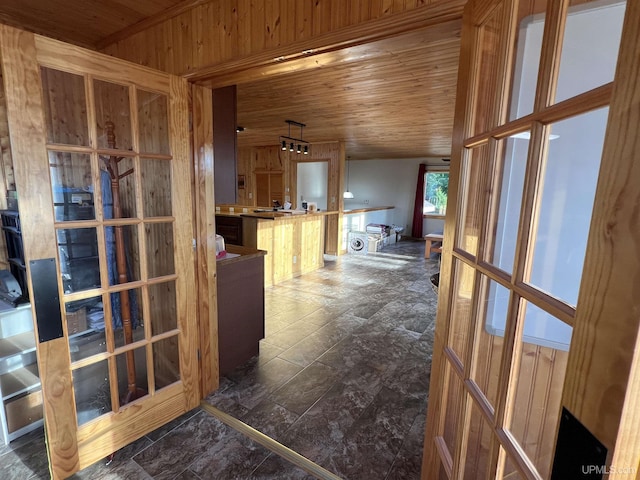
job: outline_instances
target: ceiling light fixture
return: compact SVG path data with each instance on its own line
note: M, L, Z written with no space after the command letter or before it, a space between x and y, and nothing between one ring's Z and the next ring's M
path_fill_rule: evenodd
M302 153L305 155L309 155L309 142L303 140L303 129L306 125L302 123L296 121L290 120L284 120L288 125L288 136L280 136L279 139L281 145L281 149L284 151L288 149L291 153L295 151L298 155ZM300 138L295 138L291 136L291 126L293 125L300 128Z
M353 193L349 190L349 160L348 158L346 163L347 167L347 176L346 189L343 194L343 198L348 199L353 199L354 197Z

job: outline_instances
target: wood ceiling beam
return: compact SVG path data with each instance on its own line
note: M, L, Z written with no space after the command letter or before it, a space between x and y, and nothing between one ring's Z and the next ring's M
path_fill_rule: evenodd
M336 52L360 45L382 40L421 29L443 27L443 31L458 32L466 0L453 0L433 5L427 5L398 14L391 15L344 28L245 57L201 68L182 75L191 82L212 88L255 81L270 76L316 68L345 60Z

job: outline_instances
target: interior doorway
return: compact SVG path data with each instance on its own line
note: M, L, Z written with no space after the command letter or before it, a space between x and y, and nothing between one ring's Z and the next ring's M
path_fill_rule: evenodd
M296 169L295 173L296 179L296 202L297 208L302 208L303 202L316 205L316 209L326 211L328 206L329 162L327 161L310 162L296 161L295 163Z

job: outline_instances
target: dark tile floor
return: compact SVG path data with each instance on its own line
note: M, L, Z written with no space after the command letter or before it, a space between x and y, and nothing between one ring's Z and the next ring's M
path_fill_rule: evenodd
M211 405L237 418L345 479L419 479L435 317L436 298L428 279L438 268L437 260L423 258L424 243L405 240L372 255L348 255L327 260L325 268L266 290L266 338L262 341L260 355L222 379L220 389L206 399ZM110 466L98 463L75 475L76 479L305 479L313 477L198 408L118 452ZM37 432L0 449L0 479L49 478L41 431Z

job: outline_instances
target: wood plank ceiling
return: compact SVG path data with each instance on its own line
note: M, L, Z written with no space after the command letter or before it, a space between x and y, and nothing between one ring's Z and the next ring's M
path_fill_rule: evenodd
M238 134L238 145L260 145L277 143L278 135L289 135L284 119L291 119L308 125L303 131L305 140L312 142L345 141L347 155L352 159L384 159L450 156L459 51L459 23L451 23L444 29L416 32L328 54L332 59L323 58L329 65L245 84L238 85L238 123L247 130ZM300 129L294 129L291 136L299 138Z
M94 48L102 39L152 16L158 15L167 9L184 2L181 0L36 0L1 0L0 5L0 22L64 41L89 48Z
M432 157L448 157L450 153L459 51L460 22L450 22L424 30L316 56L314 67L238 85L238 124L246 129L238 135L238 146L256 146L277 144L279 135L288 135L287 118L304 123L303 138L310 142L345 141L347 156L352 159L390 159ZM94 49L106 39L127 27L200 0L141 0L134 2L123 0L1 0L0 5L0 22ZM290 136L300 138L300 129L293 129Z

